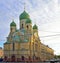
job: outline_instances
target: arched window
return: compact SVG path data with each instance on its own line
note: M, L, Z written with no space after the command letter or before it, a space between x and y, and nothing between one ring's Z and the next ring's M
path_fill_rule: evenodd
M11 27L11 33L13 29Z
M15 62L16 59L14 53L11 57L11 61L14 62Z
M29 28L27 24L27 30Z
M7 56L6 57L5 55L4 60L7 61Z
M23 25L22 23L22 27L23 29Z
M21 60L24 60L24 56L20 57L23 59Z

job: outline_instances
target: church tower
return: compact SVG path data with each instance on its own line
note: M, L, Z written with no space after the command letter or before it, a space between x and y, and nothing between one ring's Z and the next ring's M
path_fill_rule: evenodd
M22 29L26 29L26 22L25 24L26 21L29 17L28 13L24 10L23 13L21 13L20 17L19 15L20 25L20 31Z
M14 21L14 19L10 25L10 33L14 33L16 30L16 23Z
M26 21L26 29L28 33L31 33L32 31L32 23L30 18L29 17Z
M36 24L33 26L33 33L37 38L38 36L38 28Z
M25 10L25 6L24 9L23 13L21 13L20 17L19 15L20 25L20 30L24 29L25 31L26 29L27 33L32 33L32 23L29 15Z
M25 10L26 6L25 8L25 2L24 4L24 9L23 13L21 13L20 17L19 15L20 25L20 30L23 29L27 31L28 33L29 31L32 32L32 23L29 15Z

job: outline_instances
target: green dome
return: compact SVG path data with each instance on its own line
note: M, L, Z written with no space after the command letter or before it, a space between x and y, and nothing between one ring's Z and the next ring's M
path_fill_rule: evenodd
M12 23L11 22L10 26L16 26L16 24L13 20Z
M26 21L26 23L31 23L31 20L28 18Z
M35 24L33 27L33 29L38 29L37 25Z
M29 18L29 16L27 12L25 10L19 17L20 21L21 19L25 19Z

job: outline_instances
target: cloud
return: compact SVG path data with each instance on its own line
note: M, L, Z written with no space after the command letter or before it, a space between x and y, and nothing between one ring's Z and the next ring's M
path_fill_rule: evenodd
M23 1L19 0L9 0L11 1L7 0L1 0L0 3L0 31L1 29L0 34L1 35L0 39L6 39L6 35L7 37L9 33L9 30L10 26L9 28L11 21L12 23L12 19L13 17L19 29L19 24L18 26L19 22L19 15L22 14L20 13L24 11L24 1L26 4L26 10L30 15L30 17L34 25L36 23L38 25L39 31L39 36L44 36L56 34L57 33L51 33L54 32L60 32L59 28L60 26L60 5L59 0L21 0ZM56 52L55 54L60 54L59 51L60 53L59 49L59 45L57 44L60 44L59 40L60 42L59 36L57 37L55 37L51 38L53 37L47 38L41 38L41 41L45 43L47 45L48 45L53 48ZM43 32L45 31L51 31L49 32ZM0 47L1 46L3 45L0 45ZM4 40L3 42L5 42ZM0 43L2 44L4 43Z

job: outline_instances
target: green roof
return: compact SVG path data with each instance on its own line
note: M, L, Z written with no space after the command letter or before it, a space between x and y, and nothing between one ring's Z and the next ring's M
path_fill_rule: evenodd
M38 29L37 25L35 24L33 27L33 29Z
M10 42L6 42L3 44L10 44Z
M20 43L20 36L17 35L13 37L14 42L15 41L19 41Z
M24 39L24 42L28 42L28 40L26 39Z
M29 16L27 12L25 11L22 13L21 14L19 17L20 21L21 19L25 19L29 18Z
M16 26L16 24L13 20L12 23L11 22L10 26Z
M31 23L31 20L28 18L26 21L26 23Z

